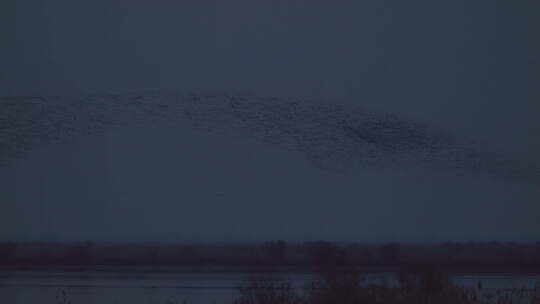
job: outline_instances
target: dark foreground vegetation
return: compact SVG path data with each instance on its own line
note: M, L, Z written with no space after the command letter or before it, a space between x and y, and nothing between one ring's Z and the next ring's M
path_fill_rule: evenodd
M319 276L301 290L293 288L290 282L282 279L270 272L260 272L249 277L240 289L240 295L234 304L374 304L534 304L540 304L540 282L534 289L512 289L484 290L480 281L477 287L464 287L453 284L447 275L443 272L431 267L424 267L406 271L402 271L396 274L399 283L396 287L385 284L373 284L363 280L360 272L350 267L338 267L333 266L320 269Z
M399 245L395 244L384 245L379 248L383 257L391 257L389 263L399 264L394 273L396 284L372 282L363 277L355 259L350 259L340 247L328 243L320 247L318 258L313 260L314 272L318 275L302 289L294 288L290 282L279 277L278 273L273 272L271 267L253 274L248 278L240 289L240 295L235 304L401 304L540 304L540 281L531 289L484 289L481 281L474 287L459 286L452 281L448 265L452 265L451 260L429 258L413 261L406 261L400 260ZM446 248L452 245L445 244L442 248Z
M480 243L476 242L428 244L400 244L396 243L376 244L343 243L338 244L322 241L299 243L288 243L284 241L273 241L260 244L228 244L224 245L194 244L132 244L98 243L89 241L78 243L43 243L29 242L25 243L7 242L0 242L0 267L23 270L44 267L61 267L65 270L76 269L83 270L87 267L146 266L156 269L172 269L176 266L202 268L210 266L257 268L265 265L288 270L309 270L327 260L334 260L339 264L349 264L364 270L385 271L393 271L428 264L436 265L441 269L454 272L527 272L540 273L540 242L535 243L493 242Z

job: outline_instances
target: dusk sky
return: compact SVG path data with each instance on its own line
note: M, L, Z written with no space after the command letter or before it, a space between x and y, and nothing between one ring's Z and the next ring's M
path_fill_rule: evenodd
M166 89L300 99L367 108L418 121L475 142L525 168L540 166L540 58L540 2L534 0L512 1L490 1L368 0L364 1L280 0L272 1L236 0L142 1L4 0L0 5L0 96L4 99L15 96L75 96L119 94ZM71 239L213 241L283 239L380 240L466 240L470 239L535 240L540 239L540 179L521 181L392 167L354 170L354 174L334 173L312 165L303 151L289 150L235 133L221 135L190 129L180 123L170 126L148 124L110 129L71 139L67 143L44 145L0 164L0 239ZM0 113L0 133L9 131L11 121ZM17 143L7 135L0 142L6 150ZM0 99L0 111L7 111L6 102Z

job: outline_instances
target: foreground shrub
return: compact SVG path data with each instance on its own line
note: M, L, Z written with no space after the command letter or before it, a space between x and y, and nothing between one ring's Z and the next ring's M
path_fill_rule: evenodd
M261 274L249 276L245 286L240 289L241 295L235 304L390 304L540 304L540 283L533 290L521 289L489 291L483 290L481 284L474 288L461 287L452 283L448 275L432 267L426 267L403 271L397 274L399 285L394 287L383 284L366 284L361 275L354 267L326 267L305 288L301 295L297 294L291 284L270 274Z
M252 274L245 280L244 285L239 288L240 296L234 303L237 304L299 304L303 303L302 299L297 296L294 289L290 283L278 277L271 272L264 273Z

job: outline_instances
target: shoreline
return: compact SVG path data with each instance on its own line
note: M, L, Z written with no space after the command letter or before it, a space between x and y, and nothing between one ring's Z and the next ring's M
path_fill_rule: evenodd
M236 265L232 266L216 265L175 266L167 265L45 265L17 265L15 266L0 266L0 273L19 272L59 272L78 273L91 272L114 273L247 273L268 272L280 273L309 274L316 273L313 267L305 266L276 266L272 267L258 266L244 266ZM488 267L482 266L474 267L463 267L441 266L437 265L436 269L453 276L468 275L498 275L529 276L540 275L540 269L536 268L525 269L521 267ZM401 266L356 266L360 273L371 274L393 274L403 270L407 270L407 265Z

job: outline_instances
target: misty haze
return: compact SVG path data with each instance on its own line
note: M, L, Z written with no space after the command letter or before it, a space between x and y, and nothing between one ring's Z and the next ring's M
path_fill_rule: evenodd
M540 303L540 118L539 2L530 0L516 2L492 1L299 1L196 0L180 1L5 1L0 8L0 303L236 303L241 304L322 303Z

